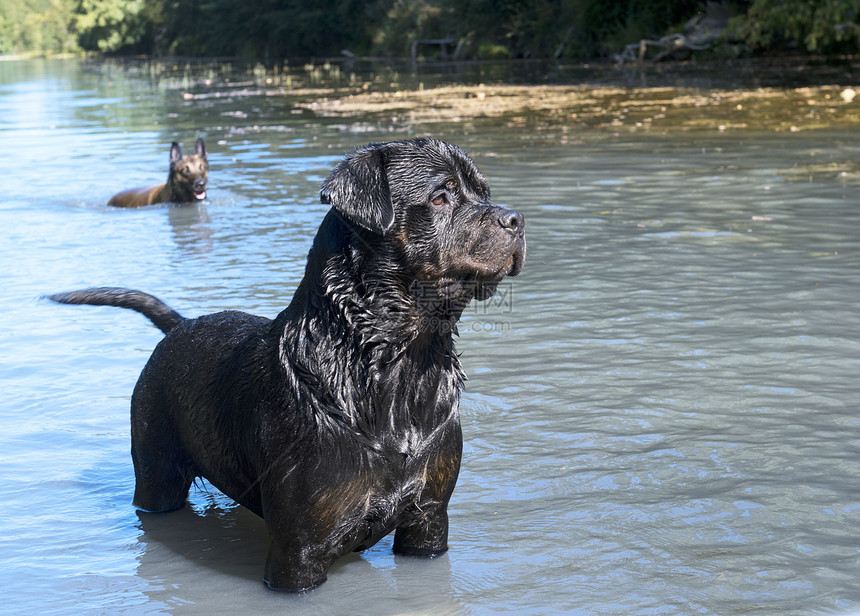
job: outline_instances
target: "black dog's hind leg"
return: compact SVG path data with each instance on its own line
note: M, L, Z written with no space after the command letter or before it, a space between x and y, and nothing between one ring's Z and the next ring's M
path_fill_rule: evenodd
M132 442L132 455L135 471L135 490L133 504L139 509L150 512L166 512L182 508L186 502L191 483L194 475L174 457L165 456L147 448L143 448Z
M131 452L135 474L135 491L133 503L137 508L151 512L165 512L182 508L186 502L190 486L196 475L174 429L167 421L152 418L152 413L141 407L140 401L133 395L132 404Z

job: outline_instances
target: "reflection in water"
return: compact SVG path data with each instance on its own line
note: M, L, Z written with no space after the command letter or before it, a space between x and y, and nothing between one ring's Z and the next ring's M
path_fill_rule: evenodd
M140 370L162 335L137 314L115 309L60 307L37 301L42 294L93 285L126 285L154 293L188 316L235 308L271 317L286 306L302 274L311 239L327 208L318 201L319 183L343 154L366 142L408 136L409 131L332 121L293 114L290 97L210 98L196 106L174 89L72 62L0 63L0 162L7 176L0 202L5 280L0 299L0 423L4 608L13 613L209 614L213 613L536 614L843 614L860 609L857 583L860 447L856 394L860 331L856 139L836 132L650 135L532 131L492 123L435 125L437 135L465 146L489 177L496 201L525 211L531 251L524 271L492 300L466 311L458 347L470 377L462 404L466 456L451 507L451 552L430 561L393 556L390 540L337 562L326 585L300 596L269 592L260 580L268 542L263 522L207 487L193 493L190 508L164 515L136 514L130 503L133 487L128 430L129 397ZM127 177L148 177L168 142L193 140L200 133L210 144L210 197L202 204L118 210L103 205Z
M392 555L390 539L361 555L354 553L340 559L329 569L329 581L317 591L297 594L271 592L262 583L262 573L268 547L268 537L263 520L204 485L203 491L192 492L192 506L170 513L137 513L141 530L138 575L150 581L146 594L149 600L170 608L180 608L209 603L217 596L217 610L224 613L240 613L252 605L274 610L312 610L316 613L340 613L342 597L351 596L359 604L367 601L367 608L381 616L403 614L403 601L410 601L410 614L458 614L466 611L454 598L447 554L429 560ZM380 603L367 596L367 591L394 599ZM193 581L186 582L189 568L200 569Z
M217 504L202 509L187 507L171 513L155 513L137 512L142 532L138 540L144 549L140 557L139 574L146 578L157 581L182 579L182 570L187 570L188 560L212 571L203 578L222 578L214 584L223 584L225 577L235 576L247 581L261 582L262 570L268 546L268 539L262 519L241 507L220 508ZM201 596L206 596L206 590L200 589ZM152 598L158 598L158 593L152 593Z
M180 252L195 253L200 254L212 252L213 248L213 231L209 214L205 203L193 203L185 205L167 208L169 222L174 235L174 240Z

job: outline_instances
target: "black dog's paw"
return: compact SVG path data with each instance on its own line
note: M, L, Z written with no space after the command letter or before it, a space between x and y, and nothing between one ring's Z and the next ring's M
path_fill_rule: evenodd
M433 557L443 554L448 550L447 539L447 524L436 524L405 526L399 527L395 533L393 548L394 553L408 556L427 557Z

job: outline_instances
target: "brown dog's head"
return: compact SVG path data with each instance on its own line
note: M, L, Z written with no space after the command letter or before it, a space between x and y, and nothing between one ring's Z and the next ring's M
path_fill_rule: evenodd
M440 298L488 299L504 276L516 276L522 269L526 252L523 215L516 211L493 205L487 181L469 157L458 147L429 137L412 140L370 145L357 149L338 165L322 185L321 198L352 223L371 233L368 249L386 252L383 262L396 267L396 274L425 289L430 286Z
M203 200L206 196L206 189L208 178L208 162L206 148L202 138L198 138L195 147L195 154L184 156L181 147L177 142L173 142L170 151L170 162L168 182L172 190L172 199L177 202L185 202Z

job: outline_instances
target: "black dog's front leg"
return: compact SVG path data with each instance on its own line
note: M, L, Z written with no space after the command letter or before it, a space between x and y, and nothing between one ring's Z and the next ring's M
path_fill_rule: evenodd
M397 527L394 538L393 551L399 554L428 557L436 556L448 550L448 523L447 504L440 504L420 514Z
M264 517L271 541L265 565L264 581L271 589L294 592L309 590L326 581L328 568L340 554L328 536L319 528L331 526L319 516L313 519L306 515L297 515L293 508L301 512L309 507L294 491L287 492L267 491L264 484L264 497L263 507ZM282 474L273 472L276 477Z
M395 553L429 557L444 553L448 548L448 531L449 525L447 507L455 486L459 471L462 452L462 435L459 423L456 419L448 424L446 432L440 436L442 448L428 459L422 474L426 481L418 501L409 507L397 528L395 533L393 549Z
M268 554L265 568L264 581L271 589L292 592L299 592L312 589L326 581L327 577L327 570L334 558L326 554L322 554L312 545L302 546L294 545L288 547L273 539Z

